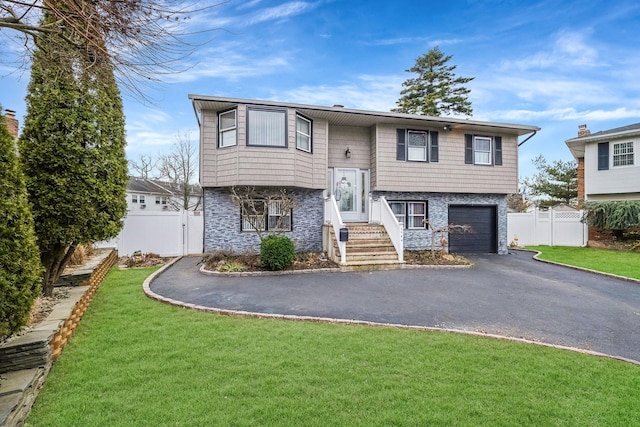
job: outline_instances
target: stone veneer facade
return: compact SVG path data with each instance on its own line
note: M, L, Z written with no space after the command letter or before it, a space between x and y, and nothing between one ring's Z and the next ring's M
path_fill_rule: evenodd
M241 217L240 206L232 200L230 188L204 188L204 252L212 252L218 250L228 250L235 253L250 252L259 253L260 239L255 231L241 231ZM296 251L322 251L322 227L324 220L324 207L323 190L318 190L294 188L288 190L288 194L293 198L295 203L292 218L292 232L278 232L289 237L295 242ZM263 235L269 235L266 231ZM274 188L274 192L279 190Z
M507 196L499 194L468 194L446 193L428 193L380 192L373 192L374 197L383 196L389 201L427 201L428 217L435 227L448 225L448 213L449 205L488 205L497 207L497 245L499 254L508 254L507 233ZM431 230L417 230L405 229L404 234L404 248L410 250L431 249ZM436 241L436 246L440 248L440 243Z
M204 244L205 253L220 250L229 250L236 253L259 251L259 238L254 231L240 231L241 218L239 206L233 202L228 188L204 188L204 231L205 235ZM485 205L496 206L498 219L497 230L498 254L508 254L507 231L507 204L506 195L494 194L463 194L384 192L373 192L373 197L385 196L387 200L410 201L428 201L428 217L436 227L448 224L448 210L450 205ZM292 232L280 233L290 237L295 243L297 251L322 251L322 227L324 220L324 202L322 190L289 189L289 194L295 199L292 222ZM431 231L426 230L404 230L404 248L412 250L429 249L431 245Z

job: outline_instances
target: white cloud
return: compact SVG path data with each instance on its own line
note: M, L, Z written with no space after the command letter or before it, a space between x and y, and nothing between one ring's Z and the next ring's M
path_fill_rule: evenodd
M303 86L279 93L277 97L284 97L287 101L316 105L325 105L329 106L339 104L349 108L379 111L388 111L395 106L395 102L398 98L403 78L399 76L386 76L360 75L353 82L334 85Z
M484 113L499 120L510 121L539 121L543 120L566 121L602 121L628 119L640 119L640 109L630 109L623 107L610 110L599 109L595 110L578 110L574 108L568 107L567 108L544 110L539 111L529 110L498 110Z
M593 47L593 43L586 39L589 31L582 32L560 31L554 35L553 48L549 50L540 52L515 60L506 60L501 63L502 70L516 70L523 71L537 69L564 68L565 72L568 68L579 67L595 67L601 65L598 61L599 56L598 51Z
M314 8L316 4L307 2L297 1L293 1L274 7L264 9L246 18L245 25L252 25L268 21L286 19L303 13Z

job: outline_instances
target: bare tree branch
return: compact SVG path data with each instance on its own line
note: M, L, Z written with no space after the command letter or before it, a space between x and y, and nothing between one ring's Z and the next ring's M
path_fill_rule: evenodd
M21 33L25 39L25 54L29 55L32 44L37 42L38 35L56 32L62 34L70 49L86 50L99 62L107 62L113 65L118 80L125 90L146 98L143 86L149 82L159 81L166 75L186 70L189 66L186 60L200 45L187 41L194 33L186 30L190 17L197 13L202 13L223 3L223 1L210 6L198 8L198 0L191 2L184 0L34 0L30 1L12 0L0 0L0 27ZM53 17L54 24L49 26L42 25L42 16L46 13ZM206 29L211 32L217 29Z

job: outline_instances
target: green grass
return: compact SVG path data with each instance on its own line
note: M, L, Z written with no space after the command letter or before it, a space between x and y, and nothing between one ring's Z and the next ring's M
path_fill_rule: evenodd
M520 425L625 426L640 425L640 366L561 350L459 334L219 316L172 307L145 298L140 283L154 269L111 270L77 330L50 373L27 422L27 426L419 426L507 426Z
M613 274L636 279L640 279L640 253L609 250L584 247L540 246L531 246L526 248L536 250L541 252L540 259L547 260Z

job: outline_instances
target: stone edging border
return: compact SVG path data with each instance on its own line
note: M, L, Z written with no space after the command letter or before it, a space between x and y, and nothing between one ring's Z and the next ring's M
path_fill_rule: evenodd
M466 330L399 324L375 322L350 319L344 319L308 316L291 315L268 313L261 313L208 307L176 300L159 295L152 291L150 287L151 283L168 268L183 257L178 257L150 275L143 283L143 290L146 296L157 301L171 305L197 311L229 316L309 322L321 323L376 327L426 331L455 333L473 336L490 338L513 342L536 345L551 348L566 350L588 355L621 361L633 364L640 365L640 361L619 356L615 356L589 350L526 339Z
M368 272L375 271L387 271L409 269L450 269L471 268L475 265L471 262L470 264L450 265L430 265L408 264L401 264L398 266L392 264L392 267L385 268L383 263L378 268L366 269L362 269L357 266L353 267L346 266L342 266L331 268L309 269L299 270L265 271L235 272L222 272L207 270L204 263L199 269L200 274L223 277L240 277L263 276L271 276L297 274L322 273Z
M562 263L559 262L541 259L538 257L543 253L537 250L530 249L510 248L513 250L524 252L535 253L532 258L536 261L569 268L601 275L606 276L612 278L619 279L635 283L640 284L640 280L636 279L605 272L603 272L586 268Z

